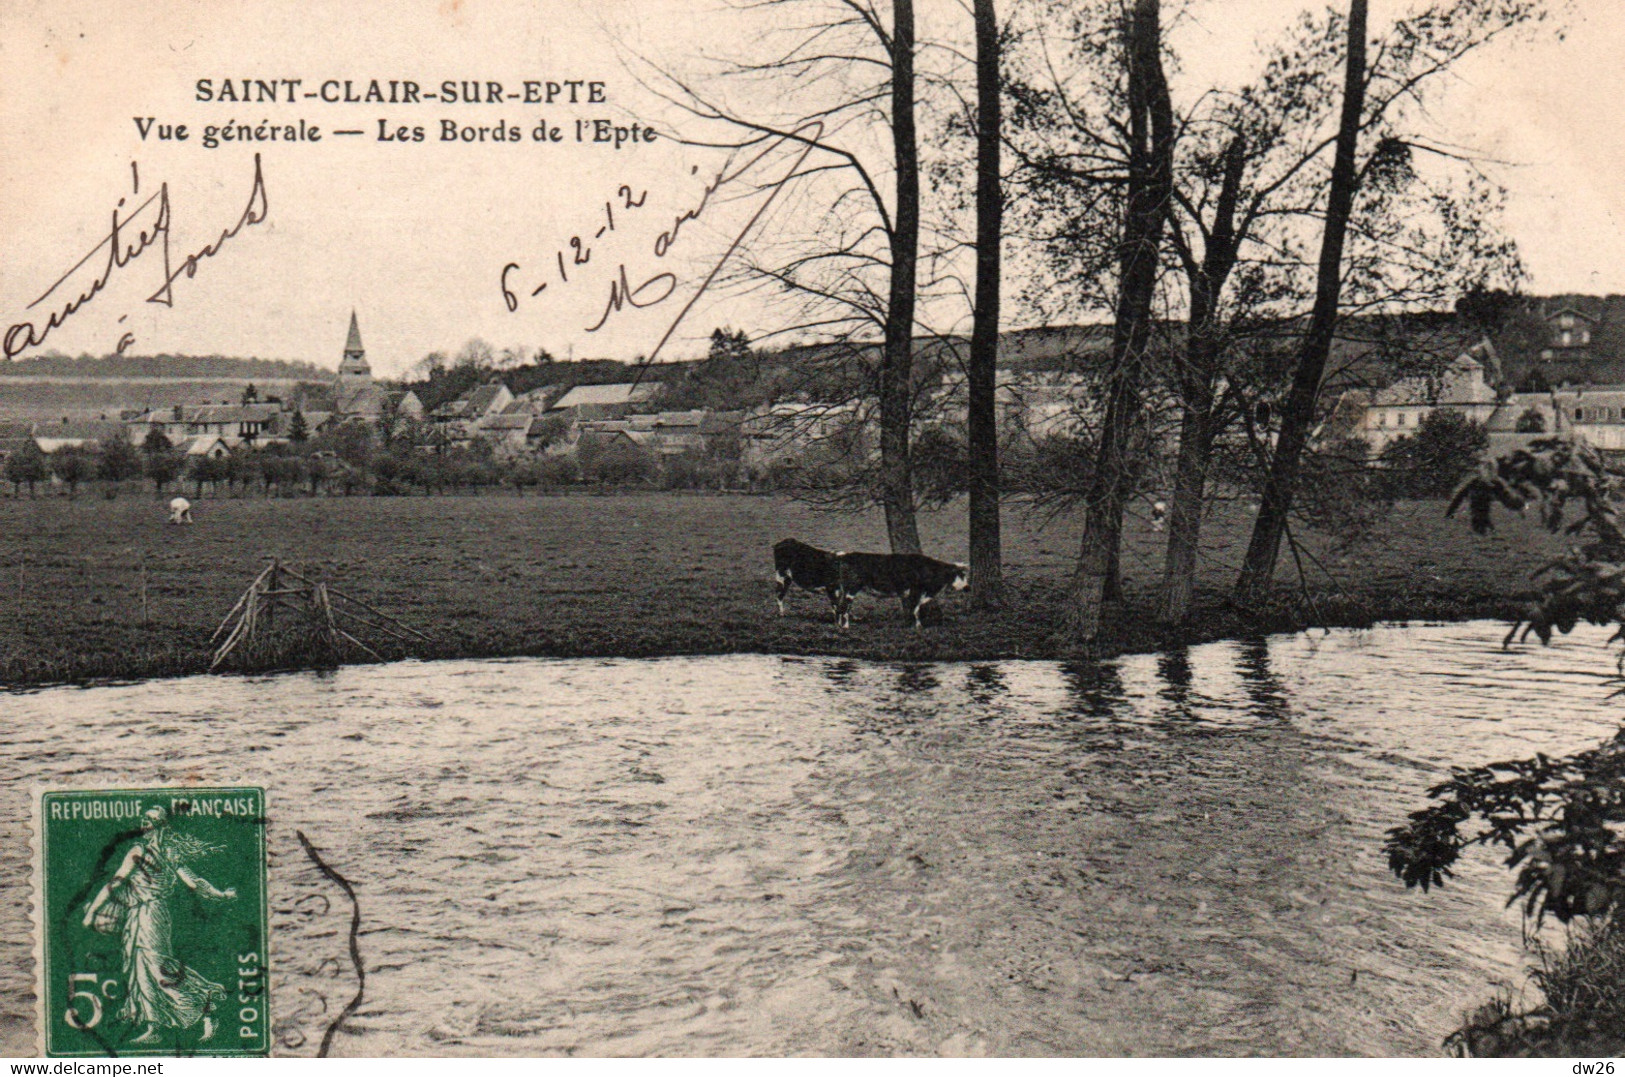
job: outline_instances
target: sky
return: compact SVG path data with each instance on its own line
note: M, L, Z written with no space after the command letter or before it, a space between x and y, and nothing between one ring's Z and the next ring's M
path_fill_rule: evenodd
M741 41L737 21L715 0L236 0L228 5L169 0L8 0L0 9L0 310L12 354L105 352L253 355L336 366L353 308L376 374L398 376L433 350L453 352L470 338L576 358L649 356L699 355L713 326L727 323L761 334L774 316L757 300L701 287L754 212L749 199L706 198L707 181L723 163L718 150L678 145L661 126L654 141L593 142L594 133L666 116L634 75L639 55L680 69L702 54L724 55ZM1625 98L1625 6L1609 0L1574 0L1564 33L1484 54L1454 73L1435 114L1458 142L1497 162L1489 168L1510 190L1507 227L1522 249L1532 293L1625 291L1625 128L1615 113ZM1222 85L1254 68L1257 46L1308 5L1292 0L1196 0L1173 32L1191 85ZM390 80L438 93L443 81L503 84L503 101L323 101L323 96L363 95L374 78L387 98ZM218 97L226 81L277 81L278 101L200 100L199 79ZM277 140L204 144L205 127L245 124ZM766 224L782 229L817 208L784 197ZM115 213L127 257L107 266ZM1373 27L1402 8L1397 0L1373 0ZM301 125L320 128L320 141L282 139ZM659 255L657 237L698 208ZM959 11L950 0L927 0L944 19ZM559 129L560 141L532 137L541 124ZM486 141L463 141L463 130L482 127ZM518 140L492 140L494 129L517 130Z

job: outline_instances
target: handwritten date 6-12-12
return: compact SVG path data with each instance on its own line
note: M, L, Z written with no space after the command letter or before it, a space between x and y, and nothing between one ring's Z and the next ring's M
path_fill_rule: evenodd
M647 201L647 191L635 192L630 186L622 184L617 190L614 200L606 200L603 204L603 222L587 241L579 234L571 237L563 249L556 250L546 272L549 279L542 280L528 291L531 298L538 297L552 284L569 285L571 268L590 265L592 254L591 241L600 239L617 229L616 209L626 213L642 209ZM517 312L519 305L519 295L512 289L519 279L517 275L522 268L518 262L508 262L501 272L501 291L508 312ZM553 279L551 271L556 266L558 276Z
M666 259L689 223L698 221L712 204L714 194L749 175L756 192L765 192L751 215L712 266L649 353L646 362L653 362L680 324L788 184L803 175L802 166L819 145L823 124L813 120L797 129L763 141L734 148L718 171L705 182L697 199L687 208L670 218L670 224L652 240L653 258ZM584 331L597 332L626 307L641 309L662 303L676 292L680 284L674 272L659 271L646 276L621 262L608 271L608 295L599 318ZM577 234L553 256L558 272L557 280L543 279L527 290L532 298L539 296L553 283L569 283L572 268L584 276L593 256L590 243ZM618 202L604 202L604 224L593 234L596 239L615 229L617 204L623 213L644 207L648 192L635 195L625 184L617 192ZM523 266L511 261L502 268L499 287L509 312L517 312L521 299L515 288L525 289ZM699 167L693 166L689 174L698 175Z

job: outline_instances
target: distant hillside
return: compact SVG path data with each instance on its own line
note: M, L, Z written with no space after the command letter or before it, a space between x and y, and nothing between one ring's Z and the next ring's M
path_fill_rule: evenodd
M253 384L261 398L270 395L290 397L299 382L283 378L196 378L174 377L153 378L123 377L80 378L55 375L0 377L0 421L24 420L33 421L116 419L121 411L208 403L239 402L247 385Z
M602 359L567 362L553 361L503 369L477 364L460 364L433 368L421 380L400 382L401 387L413 391L425 408L430 411L467 393L483 383L500 380L516 396L546 386L567 389L582 385L614 384L640 380L650 382L667 381L697 364L683 361L649 364Z
M238 357L171 355L138 356L125 354L96 357L85 355L74 357L51 355L24 358L0 364L0 377L64 377L98 379L143 378L177 378L209 380L257 379L271 381L329 380L334 372L307 362Z

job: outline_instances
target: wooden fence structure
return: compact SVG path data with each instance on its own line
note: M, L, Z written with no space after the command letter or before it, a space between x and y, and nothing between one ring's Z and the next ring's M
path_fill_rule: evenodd
M271 556L269 565L255 578L211 637L210 646L217 645L210 668L211 673L229 664L241 669L263 669L337 666L349 654L362 654L380 662L386 659L377 648L384 645L377 636L406 644L416 641L432 643L432 639L361 600L305 575ZM372 645L361 638L370 633L375 638Z

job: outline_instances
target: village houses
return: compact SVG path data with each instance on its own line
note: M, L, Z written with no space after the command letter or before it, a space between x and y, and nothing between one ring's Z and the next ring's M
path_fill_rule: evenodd
M726 443L748 473L814 462L825 452L873 454L872 417L863 402L786 398L745 411L657 410L663 386L657 381L544 385L516 394L499 378L478 385L427 413L415 394L375 382L352 310L337 373L329 383L302 386L286 400L244 392L242 399L147 408L125 413L122 420L0 423L0 457L28 441L47 454L71 447L94 451L116 438L141 446L156 434L188 457L218 457L290 442L300 426L307 438L350 424L389 425L425 449L484 443L497 458L574 455L586 446L633 445L658 457L711 452ZM1468 347L1460 324L1447 318L1461 351L1428 373L1338 394L1319 435L1362 438L1374 454L1419 429L1425 417L1442 409L1484 425L1494 450L1542 433L1577 434L1603 450L1625 452L1625 296L1519 299L1517 332L1487 333ZM1108 340L1097 326L1012 331L1001 337L996 402L1002 444L1015 445L1053 436L1077 436L1098 418L1098 385L1077 367L1079 355L1096 355ZM939 363L939 379L922 387L919 428L939 424L963 436L965 394L955 363Z
M316 387L291 400L244 400L163 407L132 412L123 420L127 439L142 446L153 433L163 436L175 448L188 456L218 456L237 451L287 443L292 439L297 414L309 437L338 425L354 422L375 423L420 419L424 412L420 401L411 391L390 391L375 382L366 359L356 314L352 311L346 340L337 375L329 386Z
M1505 335L1499 345L1487 335L1431 377L1403 378L1380 390L1347 392L1337 404L1345 430L1366 441L1375 454L1398 438L1415 433L1425 416L1438 411L1451 411L1486 427L1493 454L1544 433L1577 436L1604 451L1625 452L1625 297L1570 296L1530 301L1522 333Z

